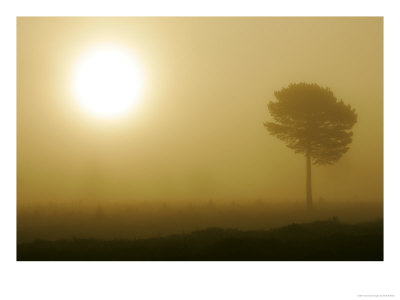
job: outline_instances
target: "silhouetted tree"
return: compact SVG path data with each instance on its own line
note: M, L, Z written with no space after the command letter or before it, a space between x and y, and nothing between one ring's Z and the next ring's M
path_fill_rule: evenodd
M274 94L278 101L268 103L268 109L275 122L265 122L264 125L267 129L269 133L284 141L287 147L291 148L297 153L305 154L306 160L306 199L308 208L312 208L311 175L311 163L318 165L331 164L337 161L349 149L348 145L351 143L353 134L351 130L353 126L357 121L357 116L354 109L349 105L345 105L342 101L338 101L330 89L321 87L316 84L299 83L297 84L292 84L287 87L275 92Z

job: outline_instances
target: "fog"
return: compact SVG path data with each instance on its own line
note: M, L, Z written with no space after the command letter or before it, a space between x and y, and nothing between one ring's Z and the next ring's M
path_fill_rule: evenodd
M188 222L180 221L167 232L190 230L197 227L218 226L260 228L302 220L305 203L306 162L303 155L296 154L268 132L262 123L273 120L267 109L268 102L276 100L273 93L293 83L307 82L330 88L336 97L356 110L359 119L352 130L354 134L349 150L336 164L312 167L312 185L314 202L320 206L321 217L330 217L335 214L357 221L381 217L383 200L383 18L24 18L17 21L17 187L18 225L30 225L28 215L48 215L50 220L64 210L93 217L100 208L105 215L117 215L116 211L127 213L125 207L132 207L147 222L171 224L171 219L157 218L145 209L134 208L154 205L186 216ZM143 70L145 83L139 104L133 111L118 119L100 120L83 111L76 103L70 84L75 62L82 51L96 44L110 41L131 49ZM190 214L184 214L190 206L209 208L211 202L225 217L210 217L207 212L201 220L190 224ZM226 216L233 206L252 207L255 202L264 204L243 217ZM147 235L160 234L160 229L143 225ZM361 217L359 210L367 206Z

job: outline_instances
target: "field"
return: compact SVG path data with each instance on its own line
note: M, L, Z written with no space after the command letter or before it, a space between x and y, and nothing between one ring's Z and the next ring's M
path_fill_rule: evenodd
M152 261L267 261L271 260L282 261L383 261L383 220L352 225L341 223L336 219L331 220L302 224L293 224L277 229L253 231L243 231L232 229L211 228L190 233L159 238L132 240L112 240L108 241L92 239L78 239L50 241L36 240L34 242L17 244L17 260L22 261L48 260L53 261L64 260L83 261L121 261L129 260Z
M262 200L244 202L216 203L211 200L203 203L180 205L169 205L163 202L128 204L122 202L95 204L50 204L38 206L19 206L17 223L18 260L383 260L383 206L376 202L355 202L317 203L311 211L304 208L304 203L288 202L277 204Z
M356 223L372 221L383 218L383 202L377 202L317 202L311 212L307 210L303 201L295 202L285 201L278 203L260 199L253 201L222 202L212 201L174 205L163 202L146 202L128 203L124 202L84 203L52 203L37 205L19 205L17 219L17 236L18 242L28 242L37 239L55 240L76 238L115 239L132 239L161 237L174 234L184 234L203 229L215 227L220 228L234 228L240 230L265 230L275 227L279 227L294 223L303 223L329 219L336 217L342 222L351 223Z

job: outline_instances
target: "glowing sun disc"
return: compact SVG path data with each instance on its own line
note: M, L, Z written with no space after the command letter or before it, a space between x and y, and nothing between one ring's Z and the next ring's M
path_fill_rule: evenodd
M85 53L78 62L73 77L73 82L72 86L75 97L83 109L96 116L105 118L116 117L128 112L137 104L142 85L142 77L140 71L131 54L127 51L121 48L114 46L101 46Z

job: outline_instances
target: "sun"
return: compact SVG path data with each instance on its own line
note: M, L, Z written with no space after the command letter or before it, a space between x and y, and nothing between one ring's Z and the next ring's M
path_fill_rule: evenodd
M89 113L97 117L104 118L115 118L127 113L133 109L138 103L143 84L143 76L140 71L140 69L131 52L122 47L114 45L102 45L93 48L85 52L78 60L75 67L72 79L72 89L75 98L82 108Z

